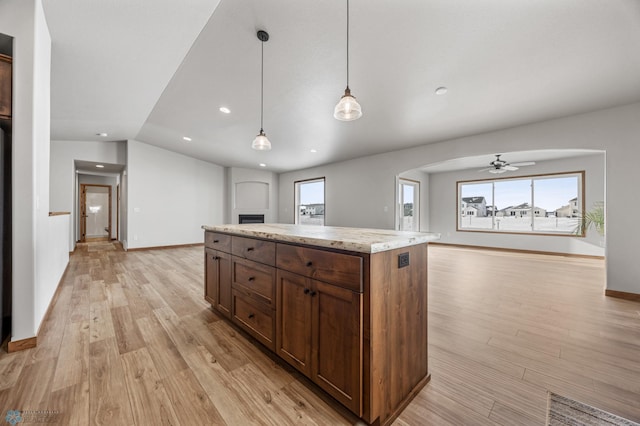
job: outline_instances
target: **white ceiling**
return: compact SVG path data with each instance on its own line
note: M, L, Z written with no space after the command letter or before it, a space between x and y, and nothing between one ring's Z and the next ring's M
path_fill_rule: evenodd
M354 122L335 121L332 112L346 85L345 37L346 1L276 0L182 0L43 0L52 38L52 140L99 140L94 134L107 131L110 140L134 139L225 166L256 168L264 162L269 170L281 172L388 151L629 103L640 101L640 2L636 0L538 0L534 1L474 0L351 0L350 87L362 105L364 117ZM272 152L255 152L249 147L260 127L260 42L256 37L256 29L266 29L272 38L264 45L265 93L264 129L272 143ZM449 88L447 95L434 95L440 85ZM219 113L219 106L228 106L232 114ZM183 135L193 139L190 143L182 141Z

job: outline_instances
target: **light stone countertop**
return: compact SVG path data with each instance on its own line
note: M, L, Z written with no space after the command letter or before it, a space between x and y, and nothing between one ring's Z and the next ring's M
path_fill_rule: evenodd
M218 225L214 226L202 225L203 230L272 240L280 242L288 242L365 253L375 253L438 240L441 234L435 233L415 232L342 227L282 224L243 224L241 225Z

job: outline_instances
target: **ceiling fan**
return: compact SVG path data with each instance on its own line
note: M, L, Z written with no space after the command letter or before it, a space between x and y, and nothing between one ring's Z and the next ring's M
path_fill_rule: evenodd
M496 160L489 162L490 167L479 170L481 172L489 171L490 173L497 174L503 173L507 171L514 171L519 169L519 167L535 165L535 162L523 162L515 163L511 164L505 161L500 159L501 154L496 154Z

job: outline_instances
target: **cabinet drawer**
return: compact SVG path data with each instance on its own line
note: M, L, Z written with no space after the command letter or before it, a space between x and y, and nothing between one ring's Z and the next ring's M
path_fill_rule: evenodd
M275 308L275 281L276 269L272 267L233 256L232 279L234 288L235 288L250 297L256 298L260 302L268 304L272 309Z
M231 252L231 236L229 235L205 231L205 247L211 248L229 253Z
M339 286L358 292L362 292L363 287L362 268L362 258L359 256L337 253L327 251L279 243L277 246L277 259L276 263L278 268L289 271Z
M232 236L231 246L232 250L232 254L272 266L275 265L275 244L274 242L242 237Z
M233 290L233 321L270 349L275 351L274 337L274 311L264 306L260 303L244 297L237 290Z

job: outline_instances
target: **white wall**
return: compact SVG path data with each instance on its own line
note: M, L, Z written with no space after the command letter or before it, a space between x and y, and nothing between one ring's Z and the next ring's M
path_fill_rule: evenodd
M117 213L118 215L117 206L117 186L119 182L119 176L107 176L79 173L79 184L86 184L109 185L111 194L111 239L118 239L117 231L118 233L117 224ZM78 229L76 235L80 234ZM79 226L79 220L76 225Z
M607 287L612 290L640 293L640 263L636 258L636 241L640 240L640 231L628 211L640 211L640 197L630 197L630 183L640 182L640 169L636 164L640 154L638 139L640 132L640 103L629 105L502 130L353 160L280 175L279 217L282 222L293 223L293 184L295 180L326 176L327 206L327 225L348 226L361 226L394 229L393 208L385 212L384 207L393 205L395 193L395 178L399 173L433 163L464 157L502 152L527 151L538 149L590 149L606 151L606 211L608 228L606 237ZM354 215L354 211L367 211L366 215ZM434 233L440 230L430 227Z
M51 141L50 178L50 211L66 211L71 212L71 224L69 238L69 246L73 249L78 240L77 217L75 160L124 165L126 164L126 142L122 141L117 142L95 141Z
M433 202L430 209L431 227L441 233L441 241L448 243L529 250L602 256L604 255L604 239L594 230L589 230L586 237L520 235L478 232L456 232L456 197L457 181L490 178L496 176L488 174L480 175L476 169L430 174L430 192ZM593 208L594 203L604 201L605 197L605 154L599 154L547 161L538 161L534 167L524 167L517 171L508 173L509 177L525 176L529 174L547 174L585 170L585 206L587 211Z
M223 167L181 155L137 141L129 140L127 144L128 229L127 248L136 248L201 243L204 238L201 226L206 224L213 225L223 223L225 206L224 198L225 172Z
M270 223L277 222L278 200L278 176L274 173L268 171L237 168L228 168L227 173L228 179L229 215L226 219L229 223L238 224L238 214L265 214L265 223ZM262 185L266 185L267 197L265 206L261 194L252 194L250 188L258 188Z
M21 340L35 335L68 260L68 247L65 240L55 240L61 228L65 231L65 221L69 217L49 218L49 144L50 122L50 61L51 43L42 5L40 0L1 0L0 5L0 32L14 37L13 63L12 182L13 187L12 204L13 239L12 248L13 289L12 304L12 341Z

